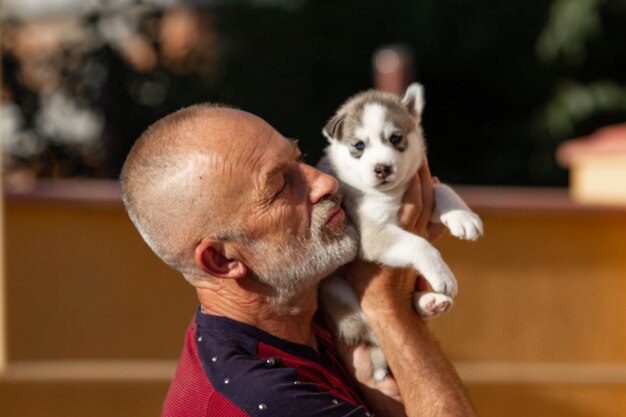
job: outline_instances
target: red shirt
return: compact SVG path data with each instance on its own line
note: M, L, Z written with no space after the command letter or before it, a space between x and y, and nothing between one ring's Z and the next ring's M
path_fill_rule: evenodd
M173 417L245 417L250 416L271 417L358 417L371 416L364 404L353 381L340 363L330 333L314 325L319 353L310 347L275 337L255 327L226 318L208 315L198 312L187 330L184 348L163 408L162 416Z

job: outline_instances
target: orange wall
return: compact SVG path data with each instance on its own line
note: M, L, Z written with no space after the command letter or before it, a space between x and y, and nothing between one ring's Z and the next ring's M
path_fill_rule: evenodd
M626 306L623 300L626 293L626 211L542 211L509 213L485 209L481 212L486 232L485 237L474 244L446 238L440 242L439 247L458 278L460 288L456 306L448 316L434 321L433 325L450 355L457 360L612 362L626 362Z
M6 206L6 239L8 347L9 361L49 359L134 358L176 358L181 350L183 333L196 310L195 293L183 278L160 262L142 241L119 204L115 206L80 205L69 203L37 201L9 201Z
M477 210L485 222L486 236L477 242L463 242L445 236L437 244L459 280L460 292L454 308L447 316L434 320L430 325L459 370L482 416L626 416L626 302L626 209L576 206L562 190L459 188L462 195ZM126 410L158 410L168 385L170 373L181 349L184 331L196 308L195 293L180 275L163 265L143 243L122 209L116 184L49 184L25 193L10 193L5 200L7 340L9 363L92 360L118 360L154 360L165 370L152 380L135 369L137 381L92 381L88 378L53 380L0 378L0 401L9 410L26 411L21 397L41 390L40 401L29 404L31 415L40 415L42 410L64 409L58 415L89 415L132 415ZM69 385L90 393L80 409L72 410L53 402L64 396L42 395L46 392L61 392ZM102 408L95 402L104 386L114 395L127 392L125 399Z
M477 242L464 242L446 236L437 243L459 280L460 292L452 313L431 323L445 347L454 360L626 362L626 310L622 301L626 288L626 209L587 209L572 205L560 191L551 193L552 199L531 194L493 189L486 195L483 189L460 189L465 197L480 213L485 224L486 236ZM161 263L142 242L115 195L105 200L33 198L13 195L6 202L6 240L8 351L10 360L81 358L175 358L178 354L183 332L196 307L193 289L179 275Z

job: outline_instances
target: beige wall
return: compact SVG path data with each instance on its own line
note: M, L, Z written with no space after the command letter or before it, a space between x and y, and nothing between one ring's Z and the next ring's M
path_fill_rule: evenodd
M434 321L433 325L451 356L458 360L590 362L626 363L626 308L623 301L626 294L626 211L541 211L520 213L492 212L486 209L482 213L486 231L485 237L474 244L446 238L439 243L440 248L459 280L460 291L456 306L447 317Z
M475 243L458 241L446 236L437 243L460 281L460 292L453 312L432 322L432 327L458 368L482 416L626 416L626 306L626 209L582 208L571 203L563 190L524 190L462 188L461 193L482 216L486 229L486 237ZM159 410L182 344L182 336L196 308L194 293L184 279L158 261L140 239L123 211L115 184L45 185L30 193L11 193L6 200L6 296L9 369L0 380L0 407L26 415L135 415L133 410ZM86 393L78 409L63 407L69 389ZM103 390L114 399L114 403L100 404ZM19 398L41 391L27 406Z
M0 217L0 375L4 372L6 368L7 359L6 346L7 339L6 330L6 313L5 276L5 265L4 261L6 256L4 250L4 194L2 188L2 184L0 184L0 192L3 192L0 196L0 206L2 209L2 217ZM0 154L0 163L2 163L2 157Z
M113 206L81 205L59 202L50 203L30 201L24 202L8 201L6 209L7 267L8 351L9 361L123 358L170 359L178 355L184 330L195 312L194 290L183 278L160 262L141 240L120 205Z

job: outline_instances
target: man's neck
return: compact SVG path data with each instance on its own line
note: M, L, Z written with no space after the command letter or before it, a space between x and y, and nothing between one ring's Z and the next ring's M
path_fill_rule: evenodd
M251 325L277 337L296 343L302 344L317 348L311 325L313 316L317 308L317 291L312 289L286 305L277 306L269 302L264 295L247 292L237 291L238 287L227 283L216 288L197 288L197 293L204 313L219 316L225 317Z

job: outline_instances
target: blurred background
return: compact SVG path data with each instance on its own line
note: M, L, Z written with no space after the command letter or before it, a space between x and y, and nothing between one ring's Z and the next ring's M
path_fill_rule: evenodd
M475 1L393 0L2 0L0 6L2 76L0 110L4 199L4 283L0 288L0 416L158 415L180 349L184 331L195 309L194 291L149 252L125 216L115 179L133 142L150 123L181 107L204 101L227 103L259 115L285 135L297 138L310 163L317 161L325 144L320 129L338 106L353 93L373 87L399 92L412 80L425 85L426 105L423 121L433 173L453 185L485 221L487 237L473 245L443 238L438 245L462 284L456 308L432 326L465 382L482 416L626 416L626 233L626 0Z
M418 0L350 1L260 0L256 1L148 0L4 0L2 24L2 137L6 152L5 171L10 181L15 176L116 178L129 147L148 124L177 108L204 101L228 103L262 116L287 136L298 137L312 160L318 157L324 144L319 128L348 96L373 86L372 59L374 51L390 43L407 47L413 61L410 77L425 84L427 104L424 120L434 172L452 183L565 186L567 174L555 164L554 152L558 144L566 139L589 134L601 126L626 120L626 3L621 0L561 0L534 2L515 0L484 2Z

